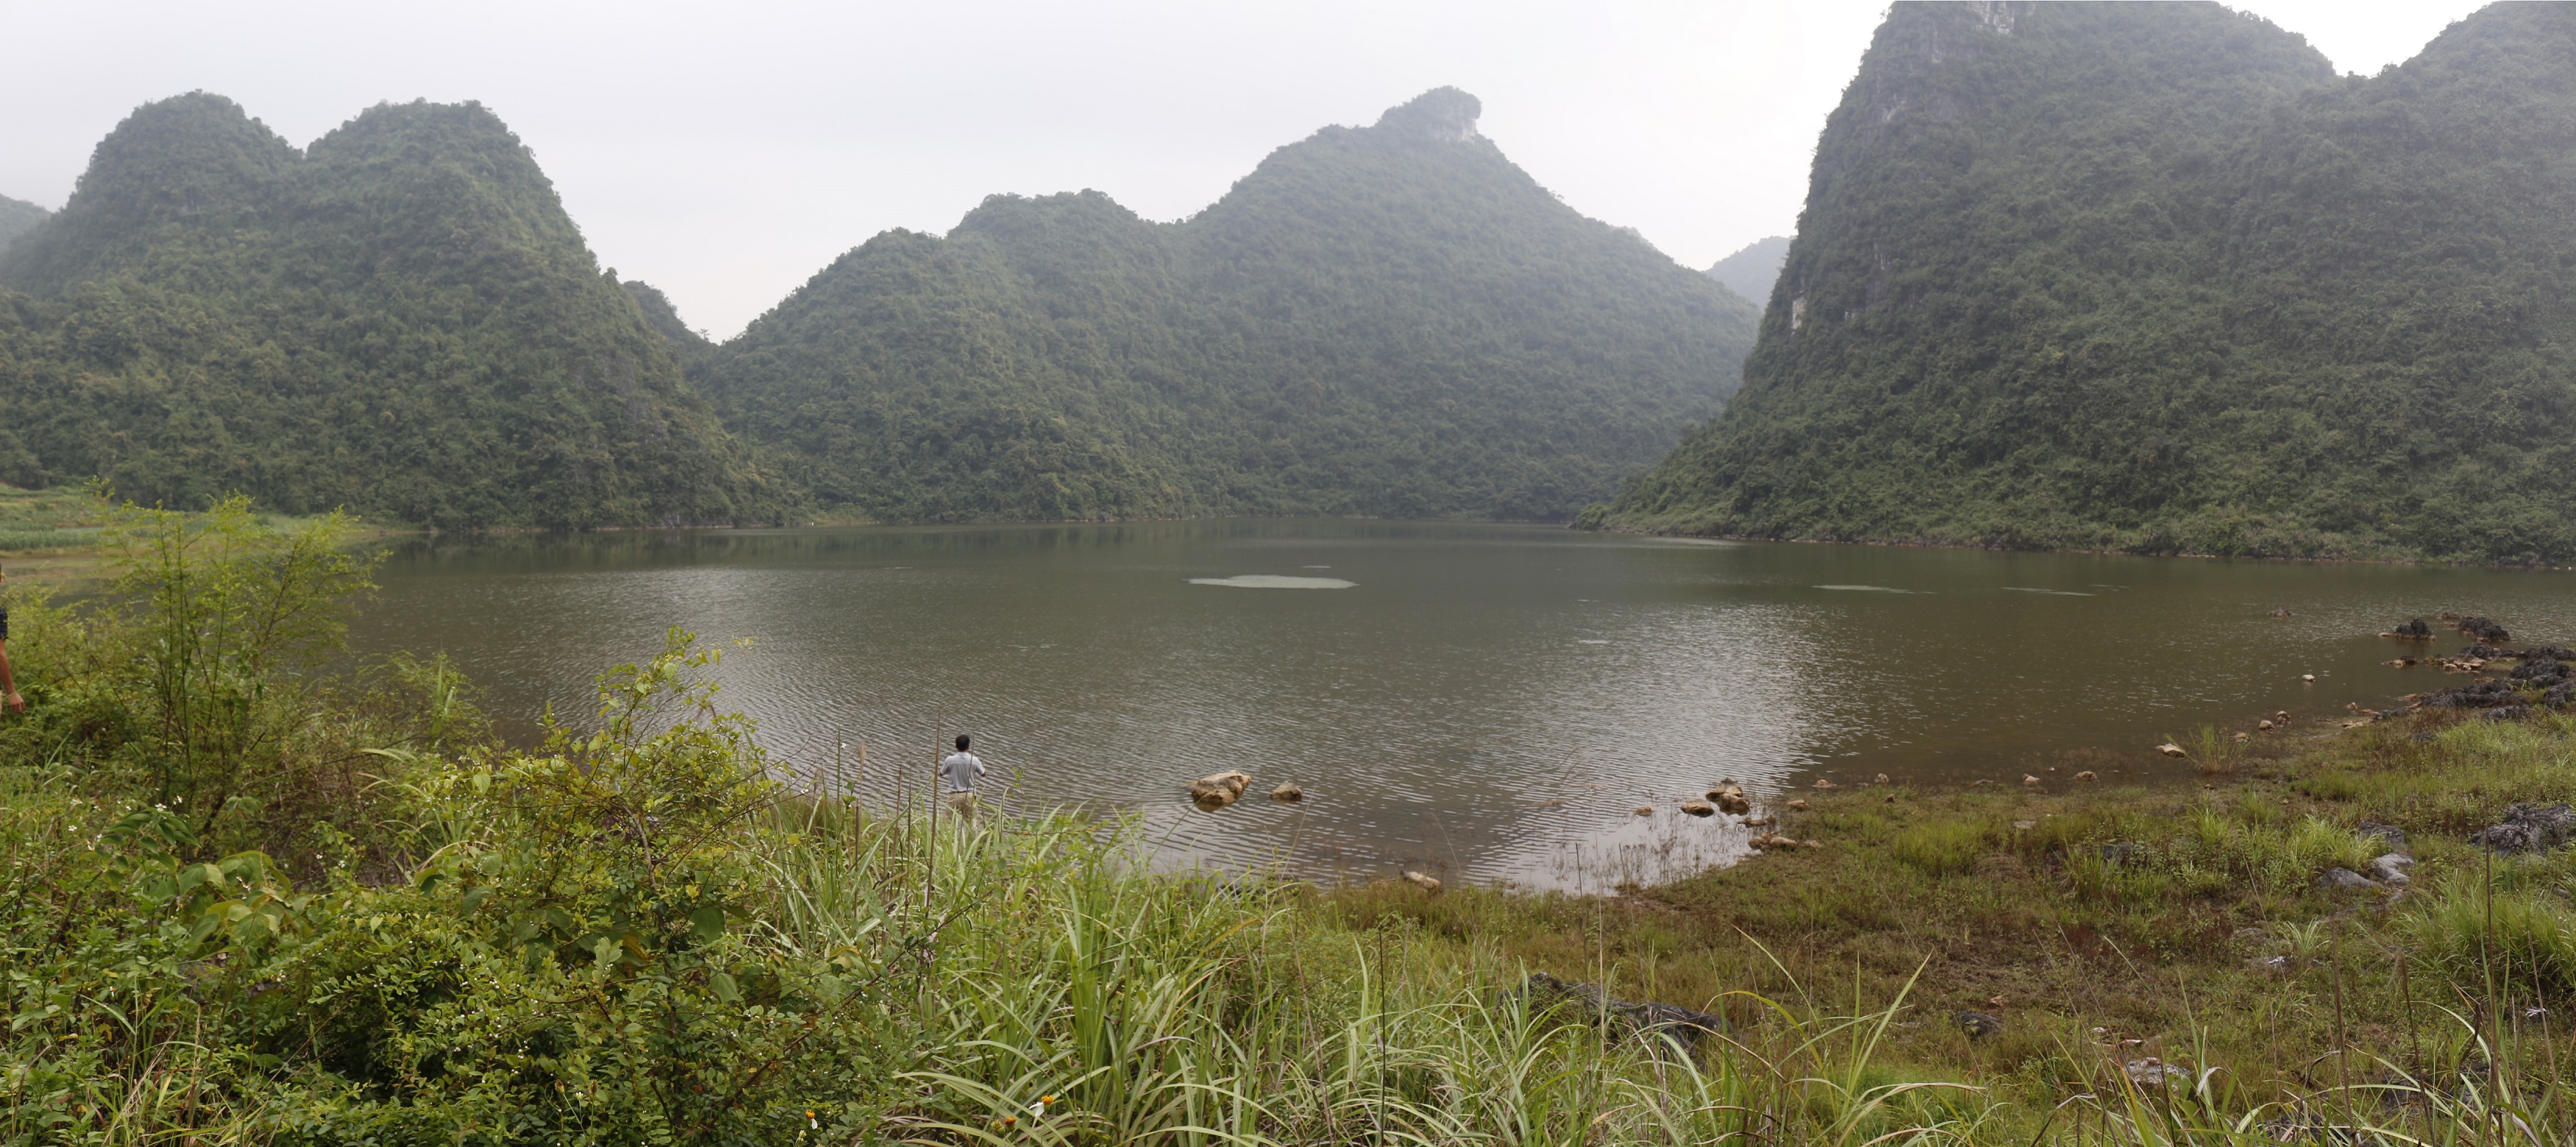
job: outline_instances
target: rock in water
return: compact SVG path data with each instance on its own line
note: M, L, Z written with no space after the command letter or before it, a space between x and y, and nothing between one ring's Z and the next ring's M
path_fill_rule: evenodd
M1278 802L1285 803L1296 802L1302 800L1304 794L1301 788L1293 783L1281 782L1270 794L1271 799Z
M1189 786L1192 799L1203 808L1213 809L1226 807L1240 798L1251 778L1238 770L1209 775L1193 782Z
M1405 880L1414 884L1433 894L1437 894L1442 890L1443 884L1440 880L1417 871L1407 871L1402 875Z
M1681 811L1695 817L1708 817L1714 815L1717 810L1714 806L1700 802L1687 802L1680 806Z
M1645 817L1649 817L1653 815L1654 809L1650 806L1641 805L1636 807L1633 811L1635 816Z
M2187 751L2177 744L2168 742L2157 746L2157 751L2165 756L2173 758L2182 758L2188 756Z
M1750 800L1737 784L1726 783L1706 791L1705 797L1716 804L1719 811L1731 814L1745 814L1750 812Z

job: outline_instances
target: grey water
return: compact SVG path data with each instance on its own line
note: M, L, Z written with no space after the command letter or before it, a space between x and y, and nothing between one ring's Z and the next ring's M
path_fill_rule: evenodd
M1165 864L1276 865L1310 877L1360 880L1417 868L1450 879L1581 889L1666 879L1740 854L1746 829L1679 815L1677 804L1728 778L1767 798L1826 779L1935 785L2017 780L2083 748L2109 782L2189 783L2189 770L2151 751L2167 734L2284 709L2324 716L2461 680L2381 663L2406 650L2376 633L2443 610L2494 616L2522 638L2576 644L2576 586L2565 573L1658 539L1495 524L1266 519L1127 524L634 532L409 542L393 550L351 638L361 651L447 651L471 675L506 733L530 739L547 709L578 722L594 708L593 677L654 652L673 625L712 641L752 640L720 665L724 703L750 716L782 773L880 805L924 800L937 746L962 730L995 769L986 802L1026 812L1061 805L1133 816ZM1255 778L1244 802L1205 813L1186 800L1187 780L1230 768ZM1281 780L1304 788L1299 804L1264 799Z

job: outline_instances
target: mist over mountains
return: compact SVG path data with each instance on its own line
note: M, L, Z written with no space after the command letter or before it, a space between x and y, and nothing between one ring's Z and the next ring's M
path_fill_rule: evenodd
M4 252L18 236L32 229L49 217L50 212L36 204L0 196L0 252Z
M1755 309L1627 233L1568 209L1475 132L1475 98L1444 88L1390 111L1372 128L1329 128L1273 154L1212 207L1178 224L1148 223L1098 193L990 198L944 237L889 231L843 257L734 340L707 353L697 376L738 433L767 447L818 500L882 518L1167 516L1218 513L1564 518L1664 452L1686 424L1712 414L1737 380Z
M479 105L380 105L300 150L221 97L198 93L146 105L104 139L70 203L0 249L0 480L32 486L105 478L124 496L188 506L237 488L289 512L340 506L440 527L684 524L783 520L816 512L889 520L1063 519L1247 512L1564 517L1661 455L1736 385L1756 308L1620 230L1569 210L1476 133L1474 97L1445 88L1394 109L1372 128L1330 128L1275 153L1217 204L1179 224L1147 223L1096 193L988 200L945 237L890 231L852 250L734 340L715 346L688 329L660 291L603 272L525 147Z
M143 106L102 142L68 205L0 252L0 282L14 291L0 308L0 480L31 487L104 478L122 497L192 507L237 489L289 513L346 506L371 515L434 526L683 524L740 520L770 505L760 475L682 378L677 362L618 285L601 275L550 185L516 137L479 105L379 105L299 150L222 97L198 93Z
M1758 240L1716 262L1705 273L1738 295L1761 305L1766 304L1787 257L1791 242L1788 237L1775 236Z
M1716 534L2266 555L2437 556L2522 562L2576 559L2576 7L2498 4L2454 25L2413 60L2372 77L2341 77L2296 35L2213 4L2002 4L1897 4L1819 142L1806 208L1736 402L1590 521Z

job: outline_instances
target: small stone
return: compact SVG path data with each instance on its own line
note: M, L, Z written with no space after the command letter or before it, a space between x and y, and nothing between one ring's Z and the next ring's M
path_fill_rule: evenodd
M2257 729L2265 731L2272 730L2275 726L2273 721L2269 719L2265 719L2258 722Z
M1808 806L1806 801L1802 799L1794 799L1786 803L1786 807L1794 811L1805 811Z
M2157 746L2157 751L2165 756L2173 758L2182 758L2189 754L2178 744L2168 742Z
M1737 784L1725 782L1705 792L1706 799L1714 803L1719 811L1731 814L1744 814L1750 812L1750 800Z
M2142 1087L2160 1088L2166 1086L2170 1077L2181 1072L2180 1068L2164 1064L2158 1057L2147 1057L2142 1059L2129 1061L2123 1069L2131 1082Z
M2034 775L2026 774L2022 779L2022 783L2025 787L2036 788L2042 784L2041 779Z
M2362 889L2379 887L2375 882L2349 869L2338 866L2327 869L2316 881L2318 886L2329 889Z
M2411 882L2406 870L2414 863L2413 857L2397 853L2388 853L2375 858L2368 865L2372 874L2386 885L2403 886Z
M2307 674L2303 674L2302 678L2303 682L2312 683L2316 681L2316 674L2311 673Z
M2078 772L2074 775L2074 779L2081 782L2093 782L2098 780L2097 774L2091 770L2086 770Z
M1247 775L1239 771L1230 771L1204 777L1190 783L1189 788L1193 800L1205 809L1219 809L1234 803L1243 793L1250 780Z
M1650 806L1641 805L1634 809L1634 815L1642 817L1649 817L1653 815L1654 809Z
M1301 787L1289 782L1282 782L1271 791L1270 798L1277 802L1286 803L1301 801L1304 795Z
M1424 889L1429 893L1436 894L1440 892L1443 886L1440 880L1417 871L1406 871L1403 875L1404 879Z
M1713 816L1717 811L1714 806L1701 802L1686 802L1679 807L1681 811L1691 816L1703 818Z
M1890 775L1883 773L1878 773L1875 778L1874 783L1881 785L1891 784Z
M1820 778L1814 783L1814 787L1818 789L1825 790L1835 789L1841 787L1829 779L1824 779Z

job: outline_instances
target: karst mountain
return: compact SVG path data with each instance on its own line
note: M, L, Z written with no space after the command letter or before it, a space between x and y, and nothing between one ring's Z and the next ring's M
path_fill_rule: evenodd
M223 97L198 92L141 107L106 139L61 212L0 210L0 225L24 227L0 252L0 480L26 487L104 479L123 497L193 506L235 489L290 513L344 506L383 519L457 528L749 523L814 515L881 520L1055 520L1240 513L1563 518L1661 456L1736 386L1757 309L1623 230L1569 209L1477 133L1474 97L1441 88L1362 128L1329 128L1274 153L1216 204L1180 223L1148 222L1096 193L990 198L945 236L889 231L854 248L728 343L692 332L659 289L601 270L528 149L480 105L383 104L299 149Z
M0 402L0 481L31 487L103 478L123 498L189 507L237 490L287 513L345 507L389 519L438 526L558 526L729 523L761 514L769 497L747 454L687 386L672 352L595 260L526 148L488 111L476 105L379 105L299 150L225 98L198 92L142 106L101 142L68 204L0 251Z
M2453 25L2413 59L2373 76L2340 76L2300 36L2216 4L1905 3L1894 6L1819 142L1801 222L1735 402L1589 522L1699 533L2227 554L2432 557L2534 562L2576 560L2576 6L2497 4Z
M1177 224L1146 221L1097 192L989 199L945 236L889 231L843 256L732 341L708 351L695 375L737 431L766 450L818 502L894 519L1075 518L1255 513L1564 518L1662 454L1688 423L1711 415L1738 381L1755 308L1626 232L1569 209L1477 133L1475 97L1443 88L1389 111L1370 128L1330 128L1276 151L1211 207Z

